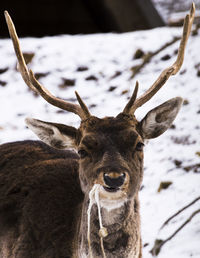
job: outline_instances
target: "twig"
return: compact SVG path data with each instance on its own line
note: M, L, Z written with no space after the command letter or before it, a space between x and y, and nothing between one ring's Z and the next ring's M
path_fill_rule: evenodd
M164 45L154 52L150 52L145 55L143 59L143 61L140 65L134 66L131 68L132 72L132 74L130 78L131 79L133 79L137 73L139 73L142 68L148 63L149 63L152 58L160 52L163 51L163 50L176 42L182 38L180 37L174 37L171 41L164 44Z
M177 169L182 169L186 171L187 172L191 171L192 169L195 173L199 173L200 165L200 163L198 163L194 164L185 166L177 165L174 167L168 170L168 172L170 172Z
M192 205L199 200L200 200L200 196L198 197L191 202L187 205L183 207L183 208L178 211L173 215L166 220L161 227L160 230L164 228L163 227L167 225L169 222L170 221L175 217L181 213L183 211Z
M182 38L180 37L174 37L172 40L166 43L160 48L154 52L149 52L144 56L143 61L140 65L134 66L131 68L132 72L132 74L130 78L131 79L133 79L137 73L139 73L142 68L148 63L149 63L152 58L156 55L162 51L166 48L172 45L176 42ZM197 35L198 34L198 30L200 27L200 26L197 22L195 29L191 32L193 36Z
M165 243L166 243L174 237L183 227L189 223L196 214L200 213L200 209L197 210L191 214L191 216L176 230L171 236L164 240L158 239L155 240L154 246L151 250L150 252L153 256L157 256L160 253L161 249Z

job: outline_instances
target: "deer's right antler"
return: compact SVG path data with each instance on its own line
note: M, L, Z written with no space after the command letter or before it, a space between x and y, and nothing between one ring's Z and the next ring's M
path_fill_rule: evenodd
M141 96L137 99L136 98L136 93L138 89L138 83L136 83L136 87L132 96L123 111L123 113L128 114L134 114L134 113L136 109L144 104L152 98L165 83L169 78L171 75L175 75L180 69L182 65L184 58L184 54L187 41L190 34L192 24L194 19L195 13L195 4L193 3L191 7L190 14L186 15L184 22L183 33L180 44L177 58L173 65L167 68L162 72L158 78L148 90Z
M83 120L84 120L90 117L90 113L87 107L84 103L82 99L80 97L76 91L76 93L77 99L80 105L74 104L63 100L54 96L43 86L37 81L32 71L28 69L28 68L25 62L24 57L20 48L20 45L18 37L13 23L12 20L7 11L5 11L5 16L8 27L9 33L13 43L14 48L17 58L19 66L19 70L25 83L34 91L40 94L46 101L55 106L64 110L75 113L76 114Z

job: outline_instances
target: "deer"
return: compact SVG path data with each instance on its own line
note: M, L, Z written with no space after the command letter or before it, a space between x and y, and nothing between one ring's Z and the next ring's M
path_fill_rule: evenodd
M27 126L38 136L41 141L20 141L2 144L0 150L0 257L5 258L84 258L88 257L125 258L142 258L142 249L139 194L143 177L143 161L144 143L146 139L152 139L161 135L171 126L181 107L183 101L181 97L175 97L154 108L147 113L141 121L137 120L134 114L136 110L152 98L172 75L176 75L182 65L187 41L191 30L195 12L195 6L193 2L189 15L185 17L182 36L176 60L171 66L162 71L158 78L143 95L137 97L139 85L137 81L132 95L121 113L114 117L99 118L91 114L86 105L77 92L75 92L78 104L66 101L53 95L35 78L34 74L26 65L14 25L7 11L5 11L6 20L18 62L19 70L25 83L31 89L39 94L51 105L79 116L81 121L79 128L57 123L47 122L31 118L26 119Z

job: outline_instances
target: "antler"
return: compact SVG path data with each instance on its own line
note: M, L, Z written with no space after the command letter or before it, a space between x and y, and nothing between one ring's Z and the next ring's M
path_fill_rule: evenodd
M32 71L33 70L29 70L25 62L22 52L20 48L19 40L13 23L12 20L7 11L5 11L5 16L10 36L12 40L14 48L17 58L19 65L19 70L25 83L34 91L35 91L41 95L46 101L55 106L64 110L77 114L82 120L86 119L90 117L90 113L87 107L84 103L80 97L76 91L76 93L77 99L80 105L74 104L63 100L54 96L43 86L37 81Z
M177 58L173 65L164 70L150 88L141 96L137 99L136 100L135 94L133 94L123 111L123 113L128 114L134 114L135 110L151 99L165 83L169 78L171 75L175 75L180 69L182 65L184 58L184 54L186 45L191 29L192 24L194 19L195 11L195 4L193 3L191 7L190 14L187 14L184 20L184 23L183 32L178 52ZM136 82L136 87L134 91L135 92L137 92L138 85Z

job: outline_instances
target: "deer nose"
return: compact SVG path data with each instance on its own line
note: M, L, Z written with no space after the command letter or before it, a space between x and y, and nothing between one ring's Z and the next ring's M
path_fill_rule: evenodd
M122 174L116 173L104 173L104 181L107 186L111 188L117 188L123 185L125 180L126 175L124 174L126 173L120 173Z

